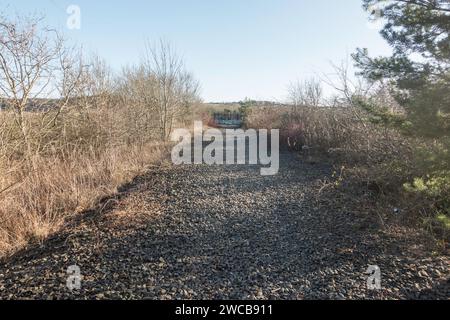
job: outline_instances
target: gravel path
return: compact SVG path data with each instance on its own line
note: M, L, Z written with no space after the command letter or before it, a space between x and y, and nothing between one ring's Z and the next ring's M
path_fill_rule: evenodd
M123 190L121 195L104 203L101 212L87 213L63 233L57 235L41 245L20 253L0 265L0 298L87 299L143 298L152 299L366 299L449 298L449 262L446 256L424 254L425 250L416 244L418 235L410 231L395 236L380 229L359 211L364 211L356 199L349 201L319 194L322 180L331 174L331 168L325 165L307 163L292 154L282 154L280 174L272 177L261 177L258 166L197 166L165 167L139 178ZM382 290L368 291L365 273L368 265L379 265L382 276ZM67 267L78 264L83 277L81 290L71 291L66 287Z

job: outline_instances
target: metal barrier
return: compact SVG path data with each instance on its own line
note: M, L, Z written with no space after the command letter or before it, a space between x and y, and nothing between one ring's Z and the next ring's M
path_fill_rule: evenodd
M237 112L215 112L213 115L213 125L218 127L231 128L238 128L242 126L243 125L243 121L241 113Z

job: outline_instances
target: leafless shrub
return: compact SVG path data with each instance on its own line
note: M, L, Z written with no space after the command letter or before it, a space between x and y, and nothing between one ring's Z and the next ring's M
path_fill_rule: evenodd
M392 165L400 160L407 164L411 157L411 142L394 130L371 123L368 114L356 103L361 99L376 101L381 105L394 109L398 108L388 91L387 87L382 84L369 83L358 77L350 77L350 69L347 62L343 62L339 65L333 65L335 73L322 76L322 84L318 80L313 80L291 86L289 90L289 104L285 107L277 107L253 108L247 120L248 127L263 128L280 128L281 145L292 150L313 152L321 156L325 156L333 160L337 164L341 164L354 169L359 175L358 179L368 184L378 180L382 184L399 185L398 181L392 182L399 175L406 174L395 169L386 170L386 166ZM321 88L323 84L335 88L336 96L326 104L325 99L319 99ZM374 170L362 170L369 167Z
M289 97L289 101L295 108L300 106L307 107L317 107L321 105L323 101L323 89L322 84L318 79L312 78L303 82L298 81L289 85L288 90Z
M104 60L96 56L86 59L80 49L68 46L56 32L42 26L42 20L33 18L18 18L13 21L1 18L0 27L0 172L0 255L12 252L32 241L41 240L50 234L59 230L71 216L92 206L100 198L115 192L118 187L163 158L166 150L161 141L168 138L173 126L197 99L198 83L185 70L181 59L162 41L160 49L151 49L141 65L123 70L121 77L116 77Z
M345 60L342 60L339 64L331 63L331 65L334 71L330 74L322 74L321 79L322 82L332 88L336 93L331 102L331 106L337 107L335 106L354 107L355 105L355 99L362 97L367 97L371 95L376 88L376 83L370 82L359 76L351 77L351 70L349 62L349 57Z
M37 18L24 19L20 18L13 22L1 16L0 31L0 91L3 99L12 111L14 124L19 128L26 152L27 159L33 166L33 160L36 150L33 150L31 126L26 115L27 109L44 109L48 101L42 97L50 94L52 90L52 80L57 68L63 42L56 32L43 26L41 19ZM48 127L55 117L42 118L42 126Z
M186 71L183 60L178 56L171 45L164 40L160 40L159 44L155 45L148 44L142 65L144 72L149 79L154 82L151 101L158 117L161 139L164 141L168 139L173 128L174 123L189 111L189 107L194 103L199 100L198 96L199 86L198 82L193 78L192 74Z

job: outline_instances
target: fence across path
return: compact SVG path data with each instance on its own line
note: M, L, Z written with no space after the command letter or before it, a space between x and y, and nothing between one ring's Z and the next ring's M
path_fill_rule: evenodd
M213 121L212 125L217 127L226 128L239 128L243 125L243 121L242 116L240 112L214 112L213 115Z

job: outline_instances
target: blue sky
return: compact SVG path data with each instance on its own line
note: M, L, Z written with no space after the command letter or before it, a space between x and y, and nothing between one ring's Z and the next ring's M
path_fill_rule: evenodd
M317 73L331 73L330 61L338 62L354 51L356 47L367 47L374 54L387 54L391 51L376 29L368 27L367 15L361 7L361 0L163 0L95 0L39 0L0 0L0 10L7 14L18 13L44 13L50 25L60 28L70 40L82 44L87 51L92 51L106 59L115 70L119 71L121 66L137 62L143 50L145 39L154 40L161 38L169 40L183 56L189 69L201 83L203 98L207 101L238 101L246 97L280 101L285 98L287 85L291 81L306 79ZM66 8L73 4L81 8L81 30L69 30L66 26L67 17Z

